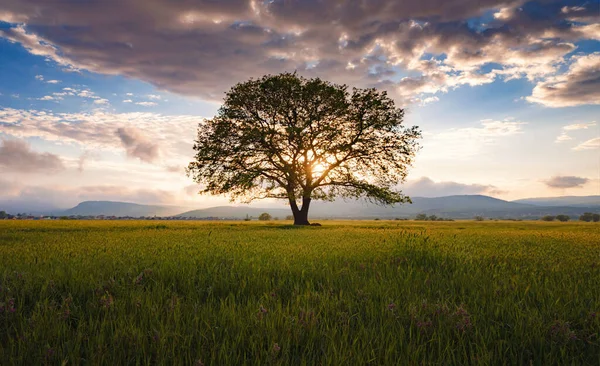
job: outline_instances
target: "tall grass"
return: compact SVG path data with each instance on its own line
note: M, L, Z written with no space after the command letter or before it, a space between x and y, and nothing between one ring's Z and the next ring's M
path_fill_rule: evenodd
M56 222L0 221L0 364L137 364L214 365L277 364L340 364L467 364L600 365L600 225L578 223L370 222L325 222L323 227L298 228L279 224L240 223L65 221Z

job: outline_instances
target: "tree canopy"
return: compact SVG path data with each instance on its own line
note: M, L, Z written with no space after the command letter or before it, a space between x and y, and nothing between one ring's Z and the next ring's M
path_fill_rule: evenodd
M405 179L419 146L420 132L417 127L403 127L404 110L396 106L383 90L349 88L345 85L337 85L317 78L307 79L291 73L283 73L250 80L233 86L226 94L223 104L215 117L200 123L194 147L195 159L188 164L187 172L196 182L204 185L200 193L231 195L231 199L249 202L255 199L272 198L289 200L294 218L294 224L308 225L308 210L312 199L332 200L338 197L364 198L379 204L391 204L409 202L409 198L396 188Z

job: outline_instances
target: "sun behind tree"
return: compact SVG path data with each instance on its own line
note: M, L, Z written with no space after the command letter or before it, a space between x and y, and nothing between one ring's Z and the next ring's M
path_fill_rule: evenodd
M200 123L194 147L196 159L188 164L187 172L195 182L206 185L201 194L229 194L232 200L249 202L255 199L272 198L288 200L294 217L294 225L309 225L308 212L312 199L332 200L338 197L364 198L372 202L389 205L411 201L396 186L404 181L419 145L420 132L417 127L404 128L403 124L404 110L395 107L394 102L383 92L372 89L353 89L318 79L307 79L288 72L277 75L269 75L237 84L227 93L223 104L214 118Z

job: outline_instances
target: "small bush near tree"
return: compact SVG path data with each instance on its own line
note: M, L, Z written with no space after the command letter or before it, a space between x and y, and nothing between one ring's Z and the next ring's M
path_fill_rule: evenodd
M600 220L600 214L596 213L593 213L587 212L582 215L579 218L580 221L589 222L599 222Z
M482 216L475 216L474 219L476 221L483 221L486 219Z
M426 214L418 214L415 219L416 220L420 221L424 221L428 220L428 218Z
M263 213L259 215L258 220L263 221L270 221L272 218L273 217L269 214L267 213Z
M562 215L557 215L556 218L557 220L562 222L566 222L570 220L570 217L568 215L564 215L560 214Z
M553 221L555 220L555 216L550 215L546 215L541 218L542 221Z
M285 219L286 220L294 220L294 219L293 215L287 215Z

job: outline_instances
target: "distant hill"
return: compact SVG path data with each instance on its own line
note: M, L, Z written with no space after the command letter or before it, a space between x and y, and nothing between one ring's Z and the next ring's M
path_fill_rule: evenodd
M85 201L72 208L55 214L60 215L69 216L73 215L90 216L106 215L104 216L129 216L133 217L150 216L170 216L182 211L186 208L171 206L144 205L124 202L102 201Z
M309 217L313 219L339 219L410 218L422 213L446 218L467 219L478 215L490 218L512 218L535 219L545 215L567 214L575 218L585 212L600 212L600 196L543 198L524 199L511 202L482 195L457 195L433 198L412 197L413 204L398 205L393 207L370 204L361 201L340 199L333 202L312 201ZM57 209L43 214L86 216L127 216L136 217L167 216L199 218L243 219L247 216L257 218L261 213L266 212L273 216L282 219L291 214L291 210L284 205L273 208L263 208L245 205L233 206L222 206L193 210L184 207L152 205L144 205L132 203L107 201L85 201L68 210ZM5 205L15 212L27 212L26 207L18 208L13 205ZM0 210L10 211L0 206Z
M587 207L567 206L543 206L507 201L481 195L457 195L433 198L417 197L412 198L413 204L398 205L394 207L373 205L358 201L349 201L339 200L332 202L313 201L309 214L311 218L316 219L330 218L347 219L399 218L409 218L421 213L449 218L471 218L478 215L491 218L515 218L534 219L546 215L566 214L573 216L580 216L583 212L591 210ZM283 218L291 213L290 208L258 208L247 206L221 206L186 212L176 215L180 217L187 217L204 218L211 217L241 219L247 216L256 218L261 213L266 212L275 217Z
M176 215L176 217L208 218L240 219L246 218L246 216L256 219L261 213L269 213L271 216L283 219L287 216L292 214L291 209L281 208L283 209L273 208L259 208L247 206L218 206L209 208L189 211Z
M553 197L531 198L516 200L511 202L519 203L528 204L539 206L559 206L582 207L600 207L600 195L596 195L594 196L571 196Z

